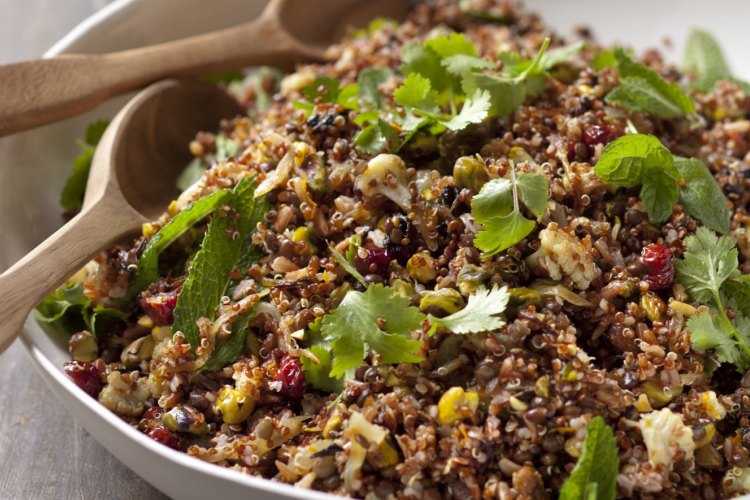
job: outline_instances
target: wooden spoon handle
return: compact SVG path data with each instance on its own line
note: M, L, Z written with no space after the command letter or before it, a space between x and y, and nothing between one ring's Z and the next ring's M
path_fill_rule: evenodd
M129 91L170 76L193 76L251 65L289 66L304 59L321 59L320 50L303 46L282 29L274 16L262 16L255 21L220 31L148 47L101 55L69 55L46 59L0 66L0 136L42 125L87 111L108 98Z
M104 201L80 213L43 242L0 276L0 296L3 300L3 306L0 310L0 354L9 346L23 328L25 320L32 308L51 292L61 285L73 274L84 266L98 251L139 227L142 219L138 214L128 207L106 210L101 210L108 201Z

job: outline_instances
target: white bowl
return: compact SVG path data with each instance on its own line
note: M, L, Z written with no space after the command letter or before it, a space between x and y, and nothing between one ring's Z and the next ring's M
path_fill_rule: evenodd
M39 372L56 396L83 427L122 462L170 497L184 499L204 499L220 494L224 497L242 497L252 494L254 498L331 498L325 495L242 474L197 460L158 444L132 428L82 392L63 373L61 367L68 358L64 339L49 337L30 317L21 338ZM4 228L4 243L0 249L0 268L7 268L63 223L57 198L77 150L76 141L91 121L104 117L111 117L126 100L126 96L110 102L83 116L0 140L0 227ZM690 27L699 26L710 30L722 43L739 76L750 76L750 61L743 51L750 41L750 35L743 24L750 7L731 0L712 2L710 7L702 0L676 1L629 0L615 3L598 0L567 0L564 4L551 0L527 0L527 5L542 12L544 18L563 34L570 33L574 26L590 25L599 40L606 42L620 41L638 49L660 46L667 35L679 47ZM134 47L195 34L232 25L256 17L266 0L225 0L210 2L203 0L119 0L82 23L52 48L46 56L70 52L104 52ZM667 50L667 55L677 60L679 55Z

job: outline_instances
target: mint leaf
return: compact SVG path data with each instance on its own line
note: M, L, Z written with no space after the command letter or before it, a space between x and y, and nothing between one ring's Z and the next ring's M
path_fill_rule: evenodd
M57 327L70 334L86 329L96 336L100 327L112 326L116 323L124 321L128 315L118 310L94 304L83 292L82 286L78 283L69 283L56 290L45 298L35 309L35 317L39 322Z
M182 333L193 348L197 347L199 332L195 321L202 317L213 319L215 310L229 285L231 271L236 268L243 251L243 246L247 246L247 238L257 223L253 218L255 199L253 195L256 187L254 178L245 178L238 183L229 196L228 203L239 215L239 221L227 215L215 214L209 224L201 247L190 265L188 276L178 297L174 313L173 329Z
M128 292L124 302L131 302L140 291L158 279L158 255L191 227L222 205L230 194L228 190L219 190L194 202L190 207L179 212L150 239L140 256L136 271L129 281L128 286Z
M543 174L538 174L529 173L518 176L517 182L521 195L521 200L528 209L540 220L545 214L549 197L548 184L546 178Z
M677 203L679 196L676 180L668 175L660 167L648 167L643 177L643 182L640 195L640 198L649 216L649 220L654 223L660 224L667 220L672 214L674 205Z
M661 143L655 136L641 134L634 134L620 137L606 146L595 167L595 173L602 181L622 187L631 187L642 184L644 173L663 169L668 176L679 179L680 175L674 166L671 153Z
M690 158L685 158L674 156L674 163L684 180L684 184L680 189L680 202L691 216L698 220L711 230L724 234L729 231L730 212L727 207L726 199L720 187L711 173L701 160Z
M691 98L681 90L677 84L667 82L654 71L632 60L621 48L617 48L614 52L620 74L620 86L611 91L605 98L606 102L622 106L632 111L646 112L657 118L669 119L682 117L694 111L694 104Z
M478 223L483 224L491 218L509 214L513 209L513 184L511 180L503 178L491 180L483 185L479 193L471 199L471 211L474 218Z
M717 81L731 79L731 72L720 47L717 41L708 32L694 28L690 33L685 48L683 60L683 68L685 72L694 74L695 79L689 86L703 92L708 92L712 90Z
M587 425L583 451L568 479L564 483L560 492L560 500L613 500L616 496L616 479L619 472L619 463L618 450L614 434L601 417L596 416Z
M85 135L84 142L80 144L82 150L81 154L74 159L72 172L66 181L63 187L60 198L60 204L64 210L68 211L80 209L82 206L89 173L95 149L108 125L110 120L100 120L90 124L87 128Z
M477 234L474 241L474 245L484 252L484 256L488 257L504 251L522 240L531 233L536 226L535 222L527 219L518 211L514 211L507 215L500 217L494 217L483 223L483 230Z
M510 297L507 287L494 287L489 290L481 289L468 297L468 303L463 309L444 318L438 318L429 314L427 318L431 325L430 335L434 334L440 326L456 334L477 333L499 329L506 324L505 320L497 316L505 311Z
M364 292L349 291L340 305L324 317L321 331L325 341L330 342L333 359L330 376L337 378L343 376L346 371L361 365L370 348L379 354L384 363L419 362L422 358L420 354L420 342L411 338L410 332L420 328L424 315L415 307L409 305L409 300L399 296L391 289L380 284L373 284Z

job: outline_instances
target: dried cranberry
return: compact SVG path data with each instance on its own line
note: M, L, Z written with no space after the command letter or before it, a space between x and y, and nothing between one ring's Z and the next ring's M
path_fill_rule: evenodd
M177 302L177 298L181 288L179 288L171 291L165 292L150 293L147 291L142 294L140 300L141 309L149 316L156 325L171 325L173 321L173 312Z
M391 259L388 251L384 248L377 247L371 244L359 248L355 257L355 265L358 271L363 275L370 274L376 274L386 278L388 275Z
M599 144L603 144L605 145L614 140L616 137L615 129L609 125L604 124L600 125L592 125L585 129L582 138L583 142L588 146L594 146Z
M64 371L66 375L74 381L76 385L92 397L97 397L102 388L101 376L100 372L95 366L88 362L78 361L68 361L64 363Z
M148 436L158 442L164 445L174 449L179 449L179 438L170 430L163 426L157 426L148 432Z
M567 158L569 162L575 161L576 159L576 151L575 149L577 142L572 140L568 140L566 144L567 154Z
M304 374L299 359L293 356L286 354L282 359L274 379L281 382L281 386L280 393L292 399L298 399L302 397L304 390Z
M659 244L649 244L642 249L641 256L641 260L648 270L646 280L649 284L651 290L660 290L672 287L674 279L674 269L671 251L666 246Z

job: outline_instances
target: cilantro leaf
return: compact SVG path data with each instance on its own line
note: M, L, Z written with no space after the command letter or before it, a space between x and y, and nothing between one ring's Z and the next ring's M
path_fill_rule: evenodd
M316 363L311 359L304 355L300 359L305 376L305 380L314 387L323 391L337 393L343 390L345 377L336 378L330 375L333 361L332 360L330 343L326 342L322 337L321 329L322 317L315 318L317 319L308 325L308 332L305 339L310 345L309 351L318 358L319 363ZM353 369L346 373L346 379L353 375Z
M576 54L582 51L585 47L585 42L581 41L565 46L551 49L542 56L539 66L543 71L548 71L565 62Z
M511 180L504 178L500 178L491 180L483 185L479 193L472 198L471 203L471 211L474 218L477 222L483 224L493 217L502 216L506 215L512 211L513 207L513 184Z
M438 112L437 101L438 97L436 92L432 88L430 80L417 73L412 73L407 76L403 82L394 92L394 101L400 106L407 108L414 108L432 113Z
M244 179L237 184L229 196L228 202L240 216L239 221L232 217L216 214L209 223L203 242L189 268L188 276L178 297L174 313L173 330L182 332L188 342L194 349L198 344L198 329L195 321L202 317L213 318L216 309L230 282L230 273L237 266L243 251L243 246L247 246L246 240L258 221L253 219L255 200L253 195L256 187L254 178L250 177ZM231 237L231 233L236 233L238 237Z
M730 215L723 192L712 174L701 160L674 156L674 163L684 179L684 184L680 189L680 202L691 216L702 222L707 228L720 233L728 233L729 227Z
M442 120L441 123L450 130L456 131L461 130L473 123L481 123L488 115L488 111L490 108L490 94L485 90L478 89L469 97L465 101L460 112L449 120Z
M409 306L409 300L399 296L391 289L380 284L372 284L365 292L349 291L340 305L324 317L321 330L323 338L330 343L333 360L330 376L340 378L347 370L361 365L369 349L378 353L384 363L419 362L422 358L419 353L420 342L411 338L410 332L420 328L424 315L415 307Z
M541 174L528 173L518 176L517 181L521 195L521 199L526 207L540 220L545 214L549 197L548 184L545 176Z
M60 197L60 204L64 210L68 211L80 209L82 207L88 176L95 150L105 130L109 123L109 120L100 120L90 124L87 128L84 140L80 145L82 149L81 154L74 159L72 172L64 184Z
M179 212L150 239L140 256L135 274L131 277L128 286L128 291L125 301L129 302L133 300L137 294L147 286L158 279L158 255L191 227L222 205L230 194L228 190L219 190L209 195L196 201L188 208Z
M431 49L442 59L456 55L463 55L477 57L477 50L472 41L467 38L464 34L453 32L447 35L442 35L426 40L424 44L427 48Z
M427 318L431 325L430 335L434 334L440 326L456 334L477 333L499 329L506 324L504 319L497 316L505 311L510 297L507 287L502 288L494 287L490 290L481 289L469 296L467 304L463 309L444 318L438 318L430 314Z
M479 73L469 73L463 76L462 83L463 92L467 95L472 95L479 90L483 90L489 92L491 105L488 111L489 116L505 116L511 113L520 106L524 102L526 95L526 88L522 81L516 79Z
M359 87L359 94L366 102L370 103L377 108L382 108L383 104L383 95L380 91L379 87L391 78L392 74L391 70L387 68L366 68L359 73L357 80Z
M490 69L496 67L496 63L476 57L463 54L456 54L442 59L441 63L446 69L450 73L456 76L460 76L465 73L480 69Z
M399 138L395 129L387 122L381 119L377 119L374 123L369 124L356 135L353 141L354 146L360 151L366 154L376 154L383 151L395 151L404 143Z
M682 117L694 111L694 103L690 97L682 91L677 84L667 82L653 70L632 60L621 48L617 48L614 52L620 74L620 86L612 90L605 98L606 102L621 106L632 111L646 112L657 118L669 119Z
M704 92L708 92L713 89L717 81L731 79L731 72L728 64L717 41L707 32L694 28L690 33L685 48L683 62L683 67L686 72L691 73L695 76L695 80L690 83L691 87Z
M588 500L593 499L614 500L616 496L616 479L619 472L619 463L618 450L614 434L610 428L601 417L596 416L588 424L582 453L571 474L562 486L560 493L560 500Z
M402 64L400 70L403 75L419 74L428 79L436 91L440 91L446 88L450 83L446 69L441 62L441 58L436 52L425 45L419 44L408 44L403 47L401 54Z
M613 50L605 50L597 53L594 57L592 63L593 67L596 71L600 71L607 67L616 67L617 63L617 59Z
M509 214L501 217L494 217L483 223L483 230L477 234L474 241L474 245L484 252L484 256L488 257L504 251L522 240L531 233L536 226L535 222L527 219L518 211L514 211Z
M679 282L683 285L692 299L709 306L711 312L704 312L688 321L687 325L690 332L692 345L698 351L714 348L720 361L734 364L740 372L745 372L750 366L750 322L743 314L750 306L750 302L745 294L747 289L738 269L738 252L732 239L725 236L718 237L707 228L699 227L694 236L688 237L685 242L686 251L682 260L675 265ZM734 319L730 320L726 312L726 305L738 305Z

